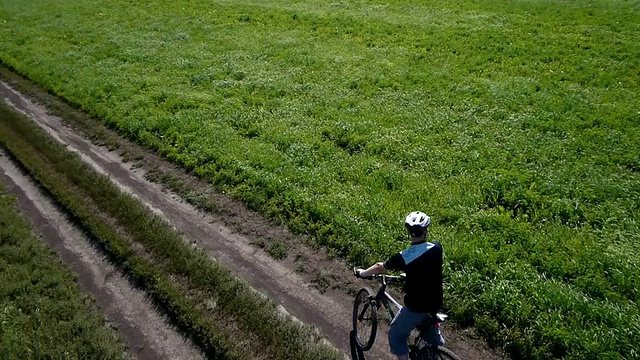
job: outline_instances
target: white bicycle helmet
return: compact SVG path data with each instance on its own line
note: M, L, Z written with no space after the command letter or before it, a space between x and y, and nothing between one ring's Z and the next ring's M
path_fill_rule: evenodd
M430 217L424 213L419 211L415 211L406 216L405 222L405 226L412 237L419 237L423 235L430 224Z

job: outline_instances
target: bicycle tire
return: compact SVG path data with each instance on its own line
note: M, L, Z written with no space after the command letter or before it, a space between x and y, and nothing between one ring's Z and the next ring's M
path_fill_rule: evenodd
M353 329L357 346L363 351L369 350L374 344L377 331L377 302L373 299L375 295L371 289L364 287L357 294L355 298L353 310ZM359 328L364 324L366 327L370 326L371 328L368 339L361 339L362 332Z
M432 356L433 360L461 360L454 352L447 348L443 346L439 346L433 351Z

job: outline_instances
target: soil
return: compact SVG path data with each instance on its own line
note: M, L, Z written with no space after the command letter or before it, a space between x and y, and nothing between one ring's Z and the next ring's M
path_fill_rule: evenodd
M291 233L286 227L275 223L248 208L238 201L216 191L212 185L174 166L154 153L123 138L113 131L102 126L99 121L91 118L13 74L7 74L6 70L1 72L3 77L10 80L12 84L0 81L0 96L9 104L35 121L53 137L66 145L69 150L76 152L97 171L107 175L124 191L137 197L152 210L166 219L183 234L186 241L205 250L210 257L223 264L249 283L255 289L282 305L283 309L302 322L315 325L331 344L348 354L348 334L350 330L353 296L364 281L355 279L344 260L334 257L324 249L316 247L307 236ZM490 349L475 337L472 329L457 330L450 324L444 328L447 346L463 359L506 359L499 351ZM178 183L191 194L207 197L207 211L200 210L167 188L168 182ZM385 328L381 328L374 348L366 354L366 358L393 359L388 354ZM28 97L13 89L11 85L20 88ZM110 144L109 148L97 144Z

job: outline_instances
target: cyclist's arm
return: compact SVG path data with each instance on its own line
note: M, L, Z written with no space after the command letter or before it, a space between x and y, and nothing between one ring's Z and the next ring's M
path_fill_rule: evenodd
M373 265L364 271L360 273L362 277L368 277L377 274L386 273L386 269L383 264L384 263L380 262Z
M402 256L400 252L390 258L384 262L380 262L373 265L361 273L361 276L366 277L377 274L381 274L386 272L387 270L404 271L406 266L406 265Z
M397 253L384 262L383 265L386 270L399 271L406 271L406 264L404 259L401 253Z

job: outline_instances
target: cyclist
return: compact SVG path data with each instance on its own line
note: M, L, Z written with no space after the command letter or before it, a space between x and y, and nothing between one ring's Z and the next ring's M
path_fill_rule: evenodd
M413 211L406 217L405 224L411 244L408 248L393 256L384 262L379 262L366 269L356 269L356 277L365 278L391 270L405 272L406 276L404 288L405 293L403 306L391 323L388 336L391 353L397 356L398 360L409 360L409 353L407 339L412 330L421 322L435 316L442 307L443 301L442 271L443 253L441 245L436 242L427 242L428 230L431 219L425 213L418 211ZM438 333L437 340L443 345L442 337Z

